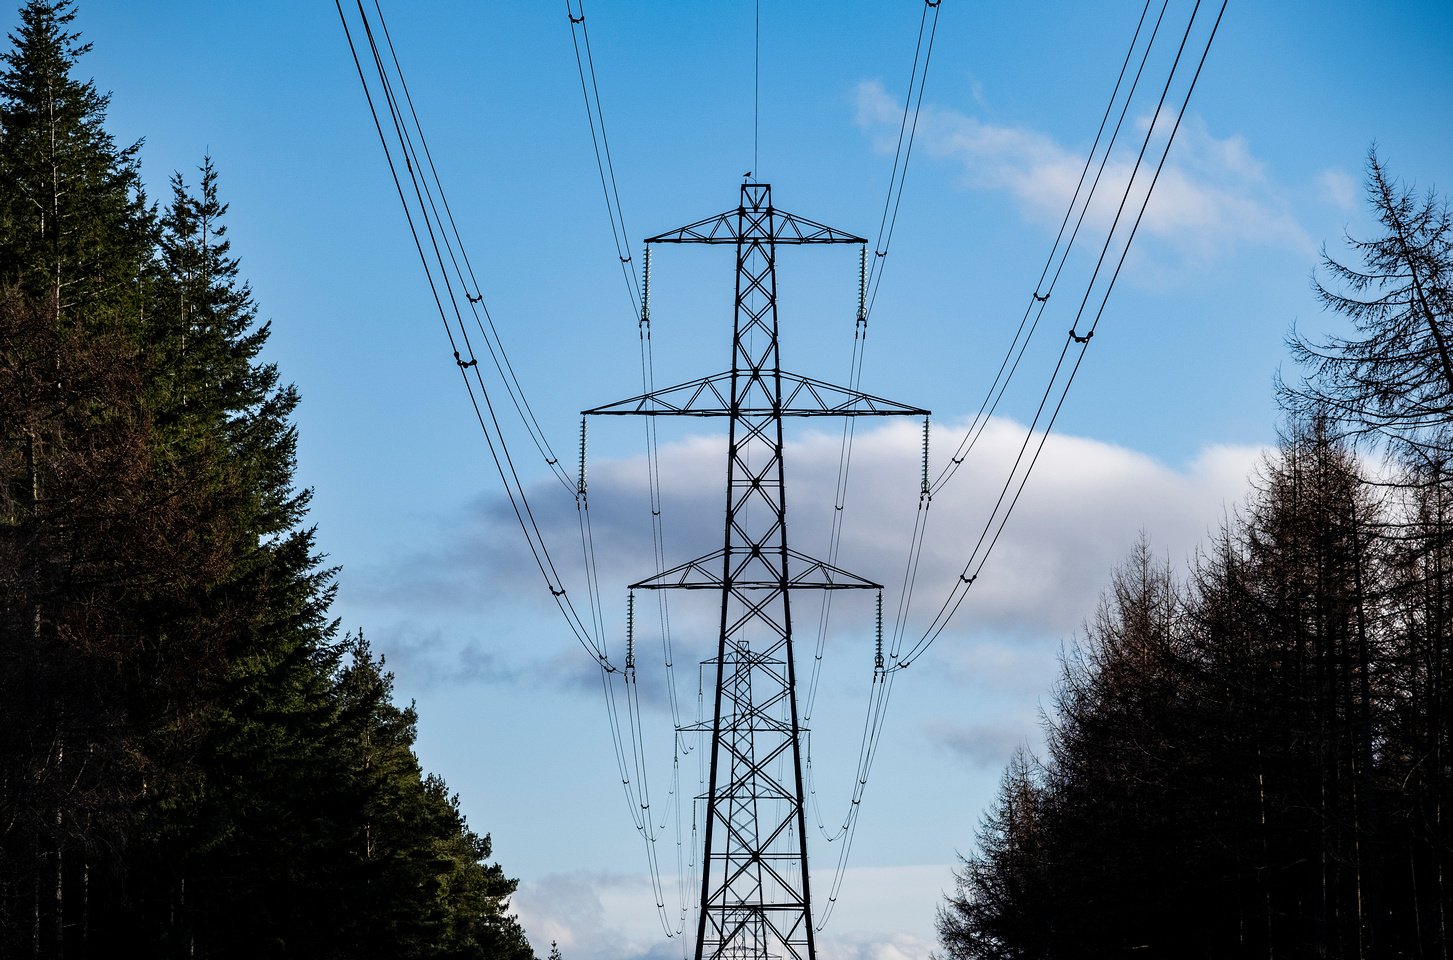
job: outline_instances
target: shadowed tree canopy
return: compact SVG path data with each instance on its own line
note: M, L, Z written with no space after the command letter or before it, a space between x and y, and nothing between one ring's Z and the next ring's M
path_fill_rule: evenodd
M297 392L264 355L269 332L229 243L217 167L204 157L195 189L178 173L163 210L144 197L135 146L119 148L104 128L108 97L75 76L85 53L68 0L30 0L0 60L0 957L153 957L532 960L533 954L508 906L516 883L490 861L490 839L471 830L442 779L423 772L414 753L416 713L394 704L393 679L359 634L341 641L330 608L338 572L324 564L307 513L311 492L295 486Z
M1453 790L1453 491L1444 456L1453 419L1453 379L1447 372L1451 232L1446 204L1395 188L1375 156L1369 161L1369 198L1387 234L1355 245L1365 261L1357 270L1325 260L1332 279L1316 288L1324 303L1350 319L1359 337L1292 344L1310 371L1305 388L1281 387L1284 403L1303 413L1265 465L1249 499L1197 558L1184 585L1141 544L1112 579L1100 608L1065 661L1046 726L1045 759L1015 756L938 918L940 938L948 960L1051 960L1126 956L1447 960L1453 941L1453 830L1448 809ZM1365 438L1386 454L1373 479L1357 445Z

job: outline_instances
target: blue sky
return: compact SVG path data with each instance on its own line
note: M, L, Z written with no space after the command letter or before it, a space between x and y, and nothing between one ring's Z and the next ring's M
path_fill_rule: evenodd
M402 697L419 701L421 760L448 780L521 888L516 902L541 953L554 936L569 958L677 956L690 945L663 937L645 880L646 859L619 788L595 668L565 632L539 580L520 574L523 544L502 517L500 493L423 281L332 3L91 2L81 4L77 26L96 47L81 69L114 94L109 126L122 142L144 137L143 174L159 198L173 169L191 173L207 152L219 167L235 248L274 333L268 353L302 392L298 481L313 488L320 544L343 569L337 613L390 658ZM1361 165L1373 142L1394 174L1425 188L1453 189L1447 105L1453 92L1453 9L1444 3L1232 2L1141 232L1043 459L983 578L922 669L902 673L837 911L821 937L823 960L926 958L934 908L1015 744L1036 742L1059 651L1093 609L1100 586L1142 530L1178 565L1232 508L1278 420L1271 388L1289 326L1330 330L1308 287L1321 245L1370 229L1361 200ZM870 332L863 388L934 410L936 468L976 408L1032 289L1108 95L1141 4L945 3L902 209ZM595 0L586 10L627 224L634 241L733 206L744 170L772 183L779 207L871 237L881 212L921 5L917 2L762 3L761 138L752 159L752 3L674 4ZM532 402L556 446L573 453L578 410L639 392L636 322L624 296L598 185L565 13L558 3L384 5L463 235ZM724 367L730 329L731 258L716 251L669 249L654 264L657 382L674 382ZM917 494L918 438L910 424L860 432L843 565L889 583L900 572ZM620 631L626 584L651 572L640 424L602 426L592 443L592 491L608 624ZM782 259L784 365L832 381L848 376L856 263L846 251L793 251ZM1010 461L1060 339L1046 338L955 486L935 501L924 590L947 587ZM870 632L867 611L842 607L829 640L816 750L824 808L840 808L848 789ZM721 439L672 425L661 434L669 554L683 559L718 534ZM790 438L795 536L822 538L837 440L799 429ZM574 508L537 464L528 480L562 553L573 549ZM654 693L644 709L658 749L670 724ZM703 616L684 606L674 616L688 646ZM814 862L829 875L837 848L818 839ZM1151 119L1149 103L1130 116L1138 134ZM1046 327L1068 327L1069 314L1049 312Z

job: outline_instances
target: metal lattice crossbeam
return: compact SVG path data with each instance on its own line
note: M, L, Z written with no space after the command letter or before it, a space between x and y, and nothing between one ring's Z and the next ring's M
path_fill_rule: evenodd
M741 202L738 208L650 238L646 243L690 243L735 244L747 241L769 241L775 244L837 243L867 243L865 239L823 224L776 209L771 206L771 184L743 184Z
M764 416L801 417L831 415L840 416L858 416L927 415L929 411L813 378L782 371L776 374L781 391L781 407L774 410L769 376L747 377L745 402L736 412L744 416ZM733 372L728 371L664 388L654 392L584 411L588 415L638 415L720 417L733 415L730 400Z
M789 587L821 589L881 589L882 585L868 580L822 561L789 549L787 555L791 565L787 583ZM723 550L718 550L630 585L630 589L720 589L723 582L714 565L719 568L723 555ZM781 578L753 581L739 574L732 579L735 589L779 589L781 584Z

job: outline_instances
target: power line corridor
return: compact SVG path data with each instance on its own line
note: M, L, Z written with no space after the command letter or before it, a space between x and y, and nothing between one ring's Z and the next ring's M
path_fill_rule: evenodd
M585 410L581 416L578 465L573 472L549 444L488 308L427 144L379 0L335 4L451 354L521 536L569 632L597 665L625 803L644 843L658 914L666 937L694 937L694 957L810 958L839 894L896 679L941 636L979 579L1033 471L1103 316L1227 6L1208 17L1197 0L1179 30L1167 29L1171 0L1146 0L1059 231L985 398L945 466L931 472L929 411L862 392L869 320L882 287L922 109L942 0L924 0L886 195L874 241L777 209L761 166L760 130L762 10L754 6L752 170L743 179L736 208L649 238L638 262L626 223L583 0L566 0L566 11L601 193L640 349L641 393L630 399ZM1045 376L1017 454L978 531L960 536L969 546L959 577L927 616L916 593L933 500L958 473L1019 374L1044 314L1063 302L1057 286L1096 197L1115 208L1082 291L1074 288L1068 332ZM848 504L856 420L863 416L906 416L922 422L921 480L901 578L891 587L836 566ZM675 244L728 245L735 254L735 300L727 370L665 387L656 386L651 307L652 254ZM624 644L613 657L590 505L587 458L591 417L643 417L654 573L629 585ZM844 385L782 369L777 302L777 247L823 244L859 246L851 367ZM863 661L868 690L850 795L841 819L821 815L809 732L836 594L840 589L874 593L876 617L856 632L871 637ZM724 418L728 423L721 549L683 562L667 557L658 418ZM827 551L817 559L789 545L783 419L843 417ZM637 592L652 592L673 736L665 814L653 806L649 780L661 761L648 755L639 690ZM678 590L713 591L720 599L715 653L704 665L713 682L698 682L694 717L678 678L669 593ZM1132 163L1111 163L1126 118L1142 93L1152 52L1170 44L1175 50ZM578 523L578 565L551 541L532 497L573 497ZM809 868L809 818L838 851L826 889ZM810 646L793 627L793 597L803 590L821 591ZM703 792L692 804L681 770L694 752ZM674 884L662 869L661 842L674 844ZM533 468L517 455L521 438L538 460ZM534 483L532 469L552 478L546 486Z

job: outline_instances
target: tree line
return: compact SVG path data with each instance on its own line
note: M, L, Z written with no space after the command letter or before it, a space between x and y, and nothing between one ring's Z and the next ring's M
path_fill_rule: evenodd
M1448 958L1453 907L1453 742L1453 472L1453 359L1453 227L1446 201L1397 184L1374 153L1368 164L1368 198L1381 226L1374 239L1350 241L1358 262L1349 266L1327 256L1315 292L1351 333L1315 341L1292 332L1291 351L1307 372L1306 382L1278 384L1289 423L1278 451L1267 457L1249 497L1179 577L1143 540L1117 572L1063 667L1045 721L1044 757L1021 751L1012 759L939 915L940 938L949 958L1245 957Z
M413 752L416 712L395 704L391 676L360 633L343 636L329 612L338 572L324 563L307 517L310 492L294 486L297 392L262 355L269 331L230 247L217 168L204 158L195 184L175 174L160 204L144 192L136 145L119 146L104 127L108 98L77 71L85 52L69 0L29 0L0 60L0 956L348 957L533 958L522 931L506 909L515 884L490 857L490 838L471 831L443 780L423 773Z

